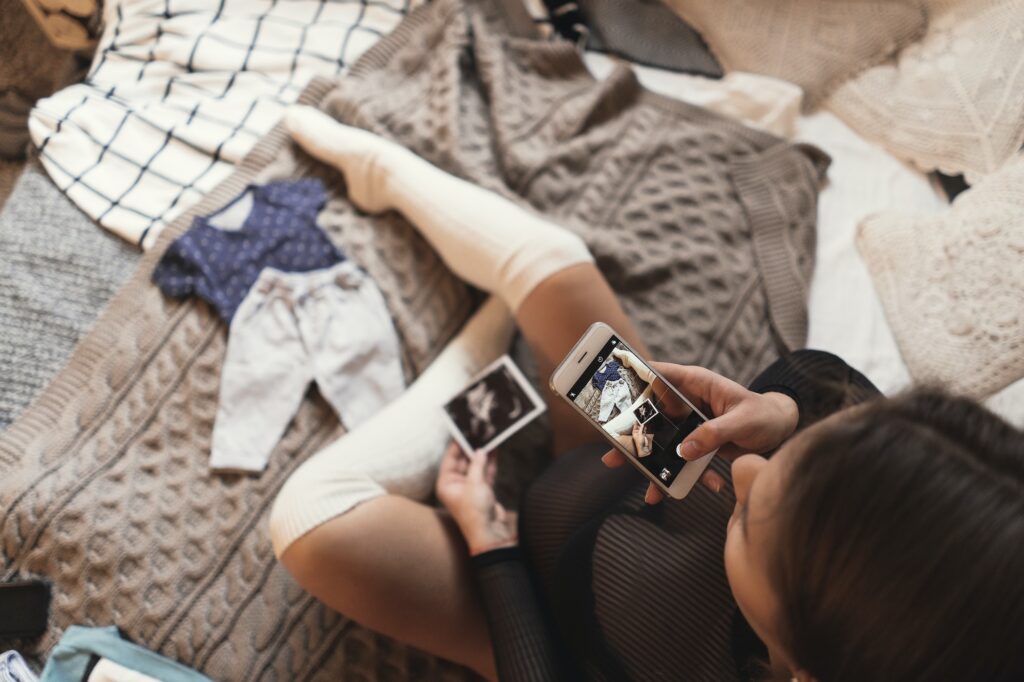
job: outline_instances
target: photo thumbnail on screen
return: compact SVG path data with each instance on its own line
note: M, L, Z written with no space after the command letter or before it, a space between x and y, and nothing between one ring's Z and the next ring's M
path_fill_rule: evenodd
M670 486L686 462L678 456L677 447L702 421L700 415L670 387L621 340L613 335L569 391L568 396L588 417L594 421L628 452L637 458L643 466L666 485Z

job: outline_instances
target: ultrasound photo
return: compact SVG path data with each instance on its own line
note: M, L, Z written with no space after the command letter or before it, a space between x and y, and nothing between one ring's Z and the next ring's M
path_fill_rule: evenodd
M502 356L479 375L464 389L448 402L444 407L453 435L462 448L467 452L492 450L544 411L543 401L508 356Z
M647 399L635 408L633 410L633 414L639 424L644 425L658 414L658 410L650 399Z

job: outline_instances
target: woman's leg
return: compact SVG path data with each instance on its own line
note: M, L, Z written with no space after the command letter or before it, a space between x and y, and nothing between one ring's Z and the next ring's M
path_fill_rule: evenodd
M323 524L292 543L279 558L301 586L324 603L368 628L469 667L491 680L496 679L491 643L486 618L482 611L468 564L467 551L457 526L441 511L394 494L374 498Z
M442 171L402 147L366 131L343 125L311 107L292 107L285 120L293 137L311 154L343 171L351 200L368 211L400 210L432 245L449 267L464 280L505 300L538 360L540 372L546 378L588 327L596 321L604 321L621 334L624 340L645 356L648 351L582 241L576 235L505 198ZM552 421L556 454L600 438L598 434L560 398L545 391Z
M471 667L485 675L494 673L486 622L480 612L466 562L466 550L457 531L446 516L421 503L433 492L439 461L451 437L440 417L441 404L480 370L506 351L513 335L513 323L503 302L493 297L483 305L407 391L366 422L306 460L286 481L271 510L270 532L275 552L299 583L322 601L370 628Z
M397 209L405 213L457 275L507 302L546 377L593 321L605 321L643 355L647 350L581 241L576 236L505 199L441 171L403 149L369 133L344 126L315 110L300 107L289 112L287 122L294 137L312 154L344 171L351 199L366 210ZM465 548L455 528L442 513L399 495L376 496L345 512L327 519L285 544L274 543L283 563L302 586L326 603L374 630L467 665L489 677L494 677L493 656L485 621L469 574ZM547 395L557 452L600 439L600 435L558 397ZM302 508L303 490L286 484L289 501L279 506ZM347 468L343 457L337 457L339 471ZM353 454L374 456L372 451Z
M644 357L650 357L647 348L605 279L593 264L579 264L561 271L540 282L532 292L526 296L516 313L516 319L537 361L541 377L546 379L590 325L597 321L603 321L617 331L623 340ZM554 453L558 455L585 444L603 441L602 436L586 419L550 390L544 392L551 419Z

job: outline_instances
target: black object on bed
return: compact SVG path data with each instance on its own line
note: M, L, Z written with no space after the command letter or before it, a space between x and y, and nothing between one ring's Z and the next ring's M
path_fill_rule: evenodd
M699 33L658 0L545 0L551 23L560 35L574 42L584 42L587 49L617 55L636 63L680 72L720 79L723 75L722 68L707 47Z

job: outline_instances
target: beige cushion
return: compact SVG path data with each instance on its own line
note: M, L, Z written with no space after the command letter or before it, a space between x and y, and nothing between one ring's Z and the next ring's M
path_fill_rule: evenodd
M868 70L841 86L825 104L862 135L887 147L893 153L927 171L938 169L949 174L965 173L971 183L1002 166L1024 143L1024 0L928 0L929 27L925 38L902 51L897 60Z
M804 109L813 108L831 89L854 74L885 59L921 35L925 26L925 15L917 0L664 0L668 5L702 34L712 51L726 69L746 71L774 76L798 84L805 92Z
M912 377L918 382L937 382L976 398L983 398L1024 376L1024 159L1014 161L959 196L947 213L927 217L886 213L868 218L860 226L857 245L870 271L893 332Z

